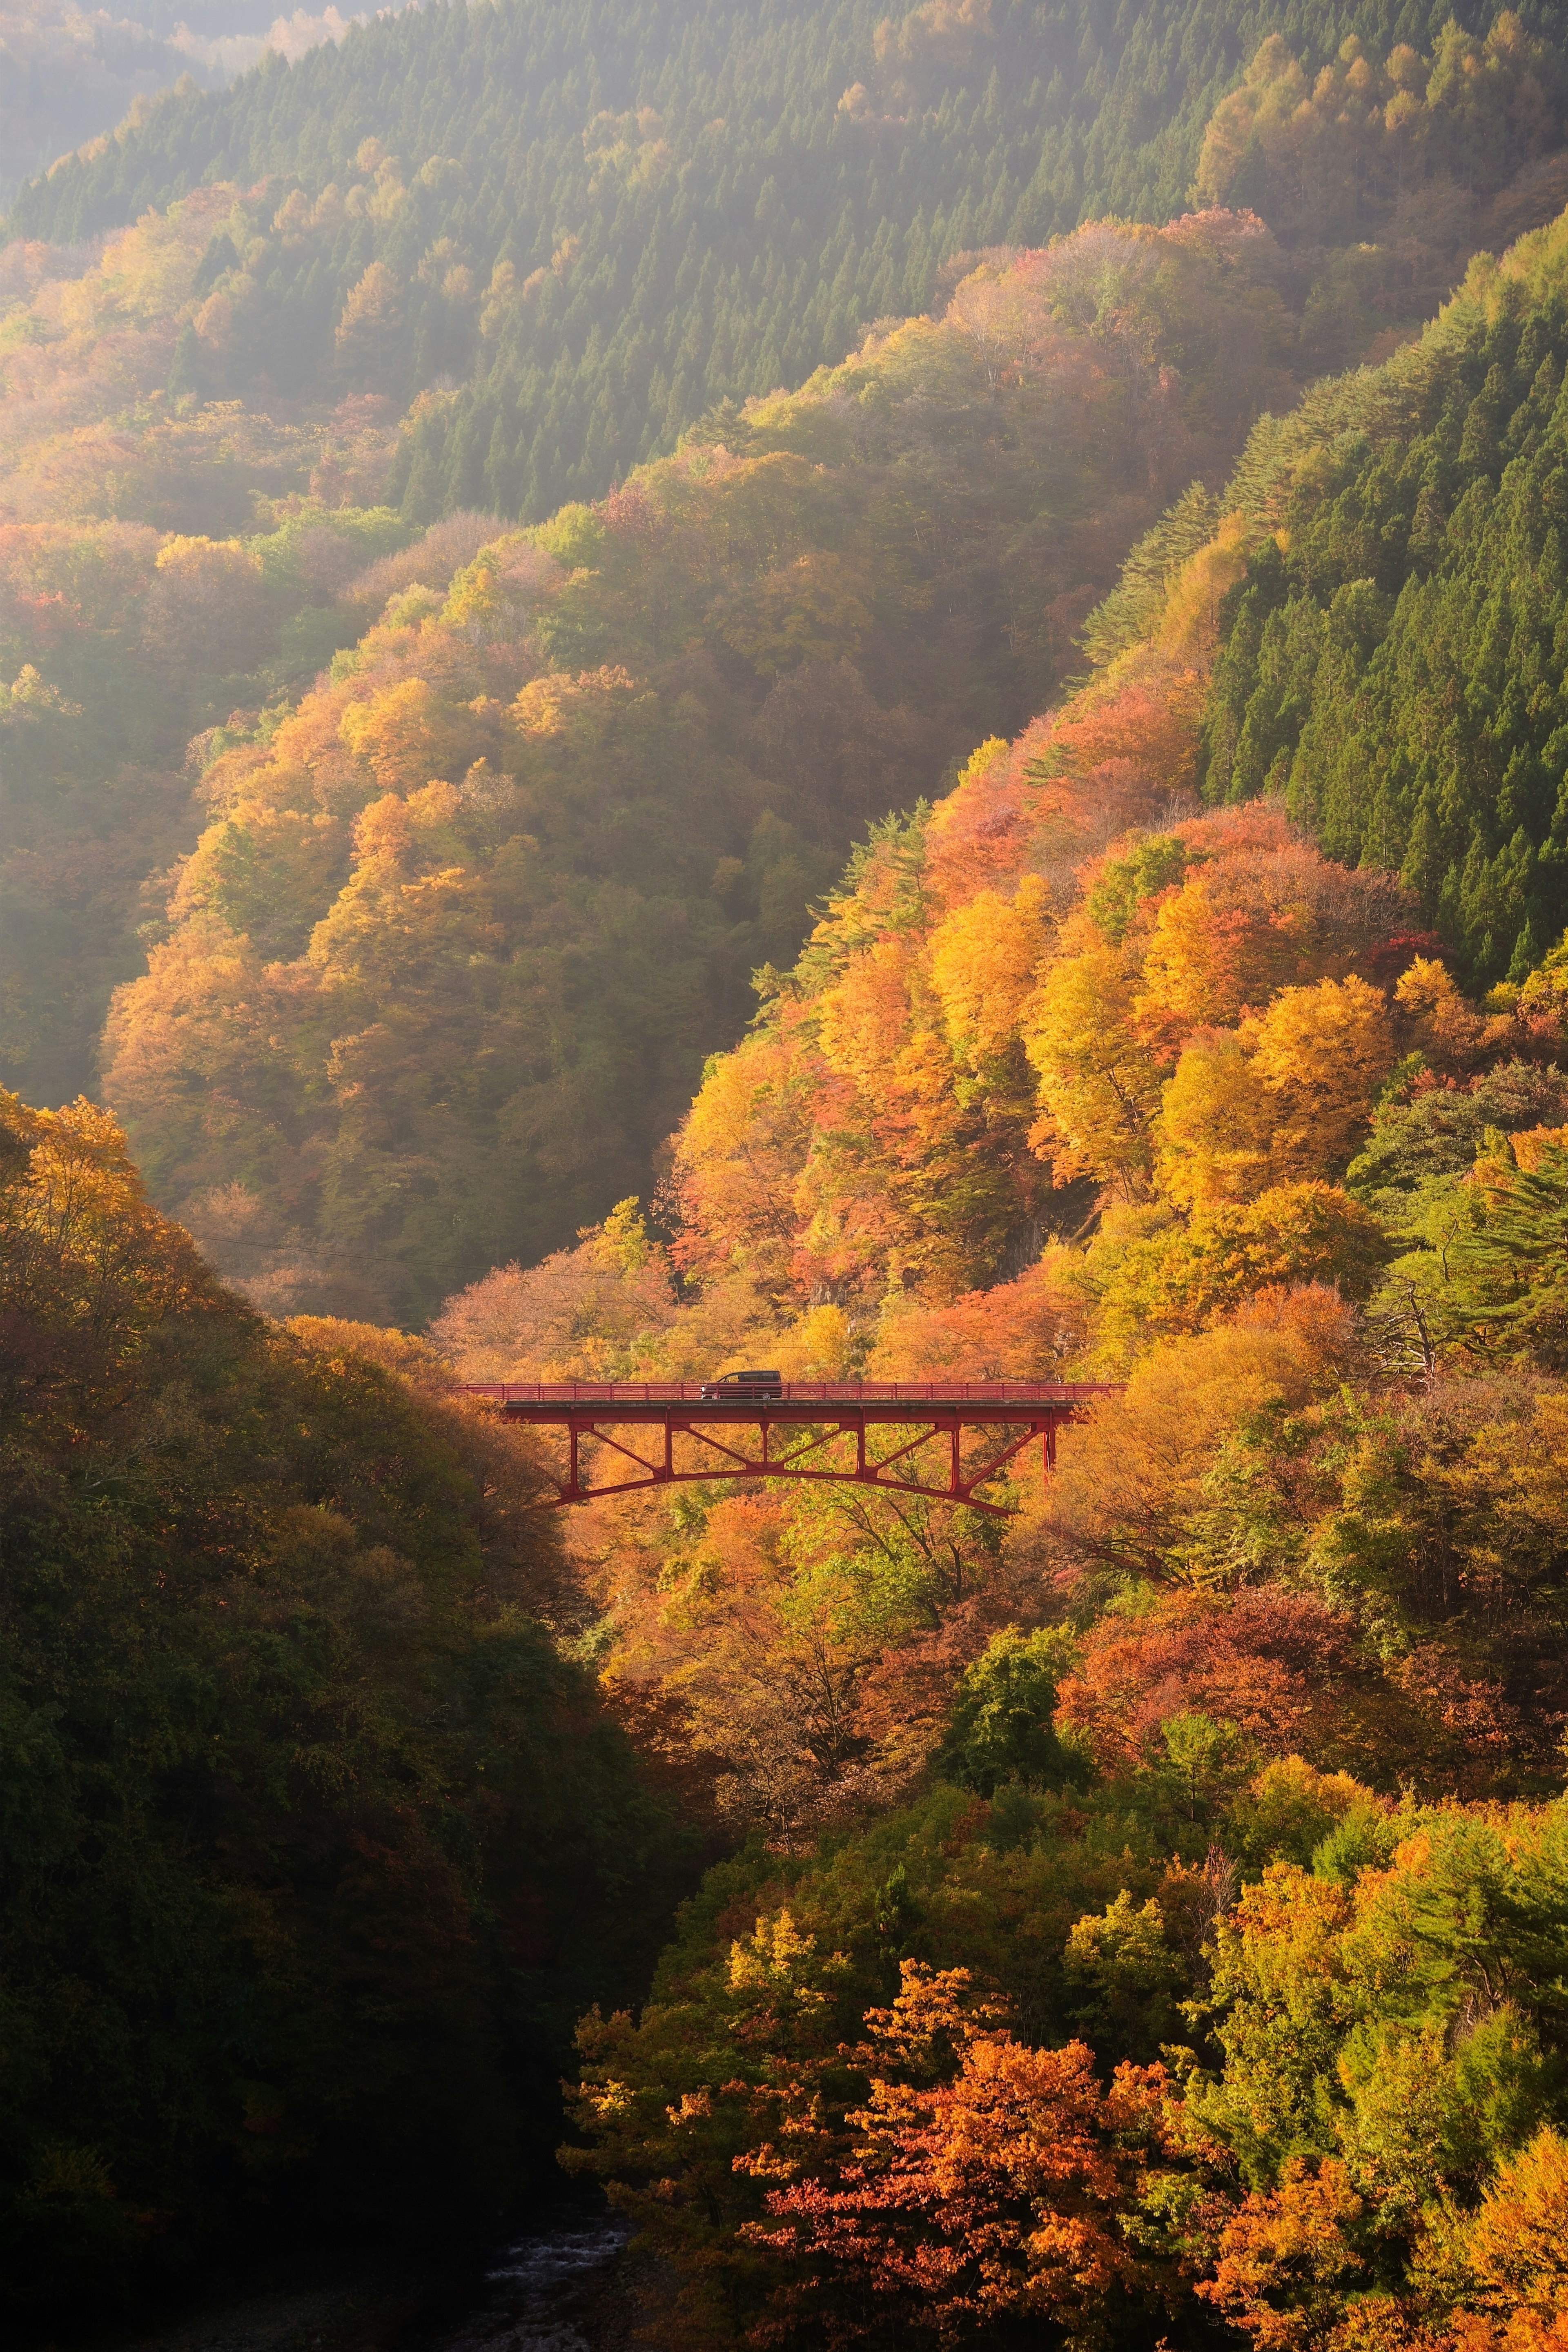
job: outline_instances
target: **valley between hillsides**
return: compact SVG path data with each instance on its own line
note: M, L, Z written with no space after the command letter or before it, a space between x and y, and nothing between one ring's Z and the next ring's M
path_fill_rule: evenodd
M362 20L282 20L227 87L146 89L191 28L16 14L0 56L94 56L82 110L142 79L132 112L8 192L0 271L0 2297L8 2340L41 2352L1565 2352L1568 2282L1568 30L1546 0L441 0ZM1050 1463L974 1423L880 1423L881 1478L755 1476L682 1426L647 1485L592 1431L565 1508L566 1438L484 1392L620 1382L669 1402L748 1370L817 1469L889 1383L1072 1399Z

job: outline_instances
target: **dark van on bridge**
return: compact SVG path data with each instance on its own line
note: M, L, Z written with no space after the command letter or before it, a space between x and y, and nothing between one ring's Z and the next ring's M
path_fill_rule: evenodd
M782 1402L784 1391L782 1373L775 1370L746 1370L726 1374L703 1385L700 1393L701 1402Z

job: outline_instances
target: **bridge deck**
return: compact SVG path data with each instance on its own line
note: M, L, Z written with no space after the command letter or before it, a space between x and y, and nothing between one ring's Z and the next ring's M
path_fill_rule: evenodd
M1117 1391L1114 1384L1030 1382L784 1382L777 1397L704 1399L700 1382L601 1383L471 1383L468 1393L494 1400L509 1420L560 1428L567 1437L567 1465L554 1502L566 1504L673 1483L755 1478L854 1484L895 1495L919 1495L1006 1517L1008 1507L983 1498L976 1490L1002 1472L1034 1437L1040 1439L1045 1467L1054 1460L1057 1429L1087 1403ZM642 1474L606 1484L584 1476L584 1443ZM615 1428L661 1432L651 1458L607 1433ZM933 1442L941 1444L945 1479L938 1486L921 1475L917 1457ZM910 1435L878 1456L868 1449L868 1431L890 1425ZM977 1458L963 1459L965 1430L989 1430ZM730 1442L747 1427L756 1433L760 1450L747 1454ZM846 1437L854 1441L852 1459L833 1449ZM791 1431L783 1453L771 1441Z
M984 1382L783 1382L778 1400L750 1398L703 1399L701 1382L608 1383L573 1381L557 1383L471 1383L467 1392L492 1399L510 1413L559 1420L563 1407L589 1408L605 1419L608 1406L647 1409L661 1414L674 1407L703 1405L704 1410L752 1417L803 1406L873 1409L881 1417L898 1417L893 1407L934 1405L1055 1407L1065 1411L1116 1390L1113 1383Z

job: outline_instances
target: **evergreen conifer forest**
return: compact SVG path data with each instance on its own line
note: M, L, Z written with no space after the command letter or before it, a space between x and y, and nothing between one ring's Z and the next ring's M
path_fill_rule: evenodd
M480 0L289 32L223 89L174 80L174 20L100 30L66 153L6 194L0 303L0 2313L19 2346L145 2346L246 2281L390 2258L466 2275L567 2199L625 2217L612 2312L594 2345L789 2352L1563 2352L1568 2292L1568 26L1544 0L934 0L887 16L858 0ZM627 1456L584 1438L585 1499L557 1509L565 1438L504 1416L498 1383L693 1383L765 1364L780 1383L1082 1383L1048 1470L1037 1444L949 1500L913 1421L883 1429L886 1476L759 1477L676 1437L681 1477L618 1490ZM325 2352L413 2352L416 2320L389 2307ZM832 1400L798 1459L843 1466ZM55 57L39 11L4 54Z

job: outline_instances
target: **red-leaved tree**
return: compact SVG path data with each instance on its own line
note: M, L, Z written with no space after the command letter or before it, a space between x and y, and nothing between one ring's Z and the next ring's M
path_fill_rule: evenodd
M1097 2340L1108 2301L1142 2293L1154 2282L1117 2221L1164 2151L1164 2070L1122 2065L1104 2089L1085 2043L1039 2050L1021 2043L969 2000L967 1970L933 1971L907 1959L893 2008L867 2015L871 2042L855 2056L871 2074L868 2102L847 2117L850 2136L822 2169L788 2179L767 2198L772 2222L750 2224L746 2235L790 2261L795 2275L774 2297L773 2315L752 2333L756 2343L954 2343L1005 2319L1051 2322L1068 2345ZM778 2144L747 2155L740 2166L767 2177L795 2173L798 2163Z

